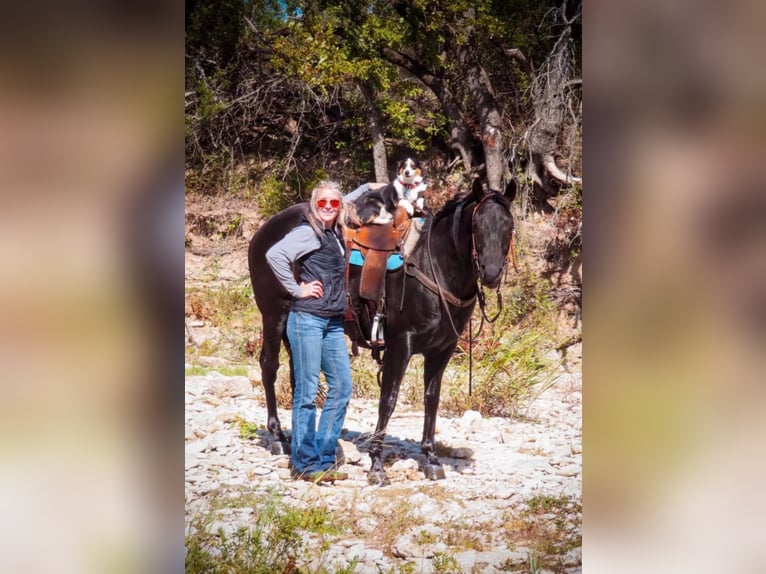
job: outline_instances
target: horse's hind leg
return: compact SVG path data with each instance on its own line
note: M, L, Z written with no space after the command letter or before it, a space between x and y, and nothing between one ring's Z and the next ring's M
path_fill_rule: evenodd
M435 454L435 443L434 438L436 421L439 403L442 378L445 369L452 355L454 345L447 351L437 351L426 354L424 358L424 381L425 385L424 396L425 415L424 420L423 436L421 444L422 451L426 459L422 469L426 478L433 480L440 480L445 478L445 473L440 461Z
M265 393L267 409L267 428L271 436L271 454L290 454L290 445L281 427L277 410L277 404L275 387L277 372L279 368L279 361L280 343L284 339L285 317L281 316L271 320L264 319L263 344L259 360L262 373L262 379Z

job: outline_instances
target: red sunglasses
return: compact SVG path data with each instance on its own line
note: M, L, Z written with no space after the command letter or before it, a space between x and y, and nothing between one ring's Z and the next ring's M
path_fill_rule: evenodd
M337 209L340 205L340 200L336 199L333 199L329 200L322 198L324 199L319 199L316 204L318 208L323 208L327 205L328 201L330 205L333 209Z

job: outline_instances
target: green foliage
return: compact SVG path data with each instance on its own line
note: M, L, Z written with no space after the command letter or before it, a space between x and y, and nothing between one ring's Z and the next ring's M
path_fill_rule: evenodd
M247 376L247 368L243 363L248 360L247 342L256 339L260 324L260 315L254 301L248 278L239 282L220 286L198 286L188 287L186 291L186 305L191 308L191 317L205 321L219 329L221 334L220 338L207 338L197 347L188 348L189 359L193 360L194 355L216 355L227 359L236 364L207 369L231 376ZM192 367L191 373L187 368L187 374L201 374L207 372L201 367ZM199 373L194 369L200 369Z
M200 78L197 82L195 88L198 98L198 105L196 113L199 119L204 122L210 122L226 108L226 104L218 96L218 91L224 91L228 88L226 76L222 70L217 70L211 78L205 79Z
M191 287L187 294L192 310L199 318L211 321L214 326L226 326L232 318L250 309L254 304L251 287L243 283L232 285L226 285L220 288L198 287Z
M384 571L380 568L380 574L415 574L417 570L416 564L412 562L403 562L397 564L389 569Z
M277 178L274 176L270 176L261 182L256 201L259 208L264 217L270 217L275 214L296 202L297 197L290 189L286 182Z
M318 547L322 552L323 545L316 546L311 540L322 541L339 535L342 531L334 522L329 511L318 506L301 509L291 507L283 502L277 493L262 495L242 495L246 500L232 499L216 501L216 508L251 507L255 511L247 527L243 526L228 534L221 529L210 531L216 516L215 508L209 515L195 517L188 526L185 541L186 547L185 574L271 574L275 572L296 572L296 564L315 556Z
M436 552L432 560L433 572L441 574L462 574L463 570L455 557L448 553L440 552Z
M465 88L465 71L455 48L466 45L473 46L503 114L513 126L512 145L518 146L535 118L528 74L504 50L518 47L536 66L545 61L555 44L562 21L555 2L476 0L405 0L401 2L360 3L349 0L276 1L201 0L187 4L186 24L187 118L186 124L188 188L206 193L249 191L247 180L225 176L252 157L290 157L290 162L262 176L282 182L306 170L312 159L321 158L316 164L331 165L350 159L354 181L362 181L371 171L368 104L358 97L359 82L372 86L376 100L371 104L381 114L387 149L404 149L425 153L449 146L455 114L447 114L437 93L425 85L442 85L454 98L458 115L465 119L468 144L479 145L475 104ZM275 181L269 183L264 201L270 214L276 211L288 189L279 189ZM579 24L572 31L575 42L573 70L580 73ZM407 66L396 66L394 54L406 54ZM301 196L305 189L290 182L291 196ZM298 131L284 129L287 121L298 122ZM471 7L475 16L466 15Z
M378 367L377 363L371 358L369 351L361 349L359 355L351 358L351 368L353 384L353 397L358 398L378 398L380 391L377 379Z
M194 158L189 157L188 162L194 164L192 168L187 170L185 180L185 188L187 193L194 192L204 195L215 195L222 189L226 189L228 185L230 159L226 150L221 149L216 153L203 154Z
M203 55L200 61L207 66L213 65L217 67L228 65L236 55L244 24L244 11L245 3L241 0L198 0L193 4L194 8L192 13L187 13L186 38L187 47L190 51Z
M236 421L239 431L240 437L244 440L254 440L258 438L258 431L263 430L263 426L255 423L250 423L245 420L239 417Z
M330 177L327 171L320 167L306 175L299 172L292 172L286 180L280 179L274 175L266 177L260 184L256 199L257 204L264 217L269 217L294 204L309 199L311 191L319 181Z
M529 559L530 571L550 570L559 571L562 567L562 558L568 551L582 546L581 528L582 520L582 506L578 499L567 496L538 495L527 500L524 508L506 515L504 521L504 533L507 543L530 547Z
M426 137L428 132L419 128L413 120L416 114L411 102L396 97L382 101L383 110L389 122L391 137L399 139L405 142L408 148L417 151L424 151L426 148ZM415 90L412 95L416 95L419 91ZM433 129L431 125L427 127Z
M322 168L318 168L306 178L300 177L300 174L295 174L291 180L295 182L294 186L303 191L300 194L300 199L307 202L310 198L310 193L319 181L326 179L332 179L326 170Z

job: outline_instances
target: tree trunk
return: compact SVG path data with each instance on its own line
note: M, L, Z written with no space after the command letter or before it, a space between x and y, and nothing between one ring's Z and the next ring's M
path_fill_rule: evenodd
M374 90L368 82L360 81L358 85L367 105L371 138L373 146L373 158L375 174L375 181L382 183L389 183L387 163L387 157L380 115L375 104L375 97Z
M460 156L463 162L464 168L468 172L473 166L474 159L473 157L471 137L465 125L460 109L459 105L449 89L444 88L442 81L439 92L434 91L441 105L443 111L449 122L450 136L448 143L451 149L455 150Z
M557 193L558 189L551 185L552 180L560 184L580 183L580 179L563 170L556 164L555 159L559 151L559 135L564 128L567 109L567 97L566 90L572 75L571 55L573 47L571 24L579 15L579 11L571 20L566 18L566 4L561 4L556 13L559 22L560 34L553 50L544 64L532 77L532 90L535 112L535 123L529 134L530 161L527 167L527 173L533 185L533 193L536 206L544 210L549 210L547 198Z
M472 150L473 144L472 138L463 118L460 104L453 91L448 85L444 78L445 74L444 70L430 71L406 55L389 48L384 48L383 55L388 61L412 74L432 92L439 102L442 110L449 124L450 137L448 141L449 147L459 154L463 162L465 171L469 171L473 166L474 159Z
M502 183L507 170L504 157L505 143L505 138L502 119L490 80L482 67L472 39L476 32L472 24L468 24L465 29L468 37L468 42L456 43L455 50L474 104L475 113L480 125L482 145L484 151L487 182L490 189L499 190L503 189ZM474 9L470 7L466 13L466 21L474 19Z

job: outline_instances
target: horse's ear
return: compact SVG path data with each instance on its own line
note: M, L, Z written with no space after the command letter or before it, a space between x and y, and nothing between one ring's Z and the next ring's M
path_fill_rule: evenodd
M504 196L510 201L514 201L517 191L517 185L515 179L511 178L508 182L504 191Z
M477 202L481 200L485 192L483 186L482 181L480 177L473 178L472 187L471 191L473 196Z

